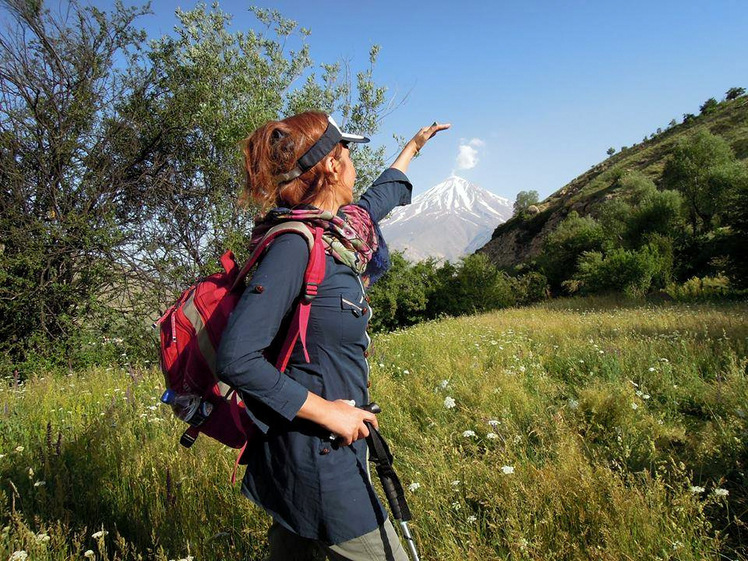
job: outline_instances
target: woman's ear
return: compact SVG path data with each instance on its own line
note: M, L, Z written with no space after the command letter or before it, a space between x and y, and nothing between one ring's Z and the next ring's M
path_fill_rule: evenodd
M340 161L329 155L325 160L325 169L327 173L332 176L334 180L337 180L339 175L341 171L341 166Z

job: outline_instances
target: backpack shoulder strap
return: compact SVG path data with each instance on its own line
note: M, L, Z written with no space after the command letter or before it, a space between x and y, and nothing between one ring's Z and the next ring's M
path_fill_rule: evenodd
M263 237L257 245L237 276L232 289L233 290L240 284L268 247L279 235L290 232L301 235L307 243L311 255L316 240L309 225L299 221L287 221L279 224L271 228Z
M286 338L277 359L276 366L282 373L286 368L297 340L301 339L305 360L310 361L306 345L306 337L312 301L317 294L319 286L324 279L326 263L324 244L322 239L323 229L319 227L313 227L303 222L297 221L288 221L279 224L270 229L263 237L238 275L232 289L239 285L273 240L282 234L290 232L302 235L307 242L310 254L308 263L304 273L302 289L302 297L297 306Z

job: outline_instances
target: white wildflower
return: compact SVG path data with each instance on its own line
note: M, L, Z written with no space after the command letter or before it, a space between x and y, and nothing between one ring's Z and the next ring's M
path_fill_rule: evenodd
M385 364L380 362L379 365L380 368L384 368L385 366Z
M420 488L421 487L420 483L416 482L412 482L408 487L409 491L414 492Z
M476 435L476 433L472 430L467 430L462 433L462 436L466 438L475 437Z
M448 396L447 396L444 401L444 407L448 409L454 408L456 406L456 402L452 397Z
M35 538L37 543L45 543L49 542L51 538L48 534L44 533L40 533L35 536Z
M97 539L105 537L108 533L108 532L104 530L100 530L92 534L91 538Z
M524 366L520 366L519 369L520 372L524 373L526 371L526 367Z
M516 435L513 439L513 443L516 444L517 444L521 443L522 439L522 436L520 435Z
M501 471L506 475L513 474L515 470L513 466L505 465L501 467Z
M573 399L569 399L568 402L568 407L571 409L576 409L579 407L579 403L577 400Z
M634 402L631 403L631 407L633 410L637 410L639 405Z
M494 440L492 439L497 439L499 438L498 434L497 434L493 432L489 432L491 433L487 433L486 437L489 439Z
M459 480L453 480L451 483L451 484L453 487L460 486L458 485L462 482Z
M727 489L721 488L715 488L713 492L714 495L718 497L725 497L729 495L729 491Z
M446 389L449 384L449 381L445 379L440 382L440 386L442 389Z
M649 400L651 398L650 394L645 394L641 397L645 400Z
M639 397L641 397L643 394L644 393L640 390L638 390L634 393Z
M461 506L459 502L457 501L456 501L451 504L451 505L453 509L457 511L460 510Z
M683 547L683 543L680 541L675 541L671 544L674 551Z
M84 556L86 558L93 559L95 558L95 554L92 549L91 551L90 549L85 551Z
M403 374L407 375L409 374L409 370L405 369L407 370L403 370Z
M701 486L690 486L689 491L693 494L699 494L704 492L705 488Z
M26 551L24 550L17 550L10 555L9 561L25 561L28 559L28 555Z
M653 367L649 367L648 371L650 372L654 372L655 370L655 368Z
M20 452L19 453L24 451L24 446L17 446L15 449L16 452Z
M28 478L31 479L34 477L34 471L32 467L29 467L28 470Z
M477 517L475 515L471 515L467 518L467 522L470 523L474 523L477 521Z
M47 485L46 484L46 481L38 480L34 483L34 487L36 488Z
M0 459L4 458L6 455L7 454L0 454Z
M660 358L660 362L667 363L670 361L666 358Z

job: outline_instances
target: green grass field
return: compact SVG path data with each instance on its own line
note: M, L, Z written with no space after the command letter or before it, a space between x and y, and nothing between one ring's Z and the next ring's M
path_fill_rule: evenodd
M379 422L393 449L414 517L411 524L424 560L563 559L628 560L748 559L748 483L745 476L748 460L747 305L622 305L602 300L565 300L534 307L429 323L375 338L372 351L372 396L384 409ZM262 559L268 518L250 504L228 480L236 453L201 438L189 452L177 445L182 426L158 400L163 384L157 371L109 369L35 378L19 385L7 379L0 390L0 494L1 514L0 560L135 559Z

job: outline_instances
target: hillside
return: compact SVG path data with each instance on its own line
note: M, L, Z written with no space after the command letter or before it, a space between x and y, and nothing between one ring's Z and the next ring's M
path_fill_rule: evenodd
M540 254L545 237L574 209L581 215L593 213L596 205L603 201L620 195L612 170L617 169L642 171L658 185L666 161L676 144L702 127L727 140L739 160L748 160L748 97L744 96L734 100L720 103L713 112L674 126L648 140L618 152L573 180L537 205L539 212L533 215L517 216L498 226L491 239L479 252L487 254L496 265L509 268L532 259Z

